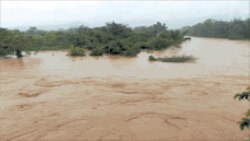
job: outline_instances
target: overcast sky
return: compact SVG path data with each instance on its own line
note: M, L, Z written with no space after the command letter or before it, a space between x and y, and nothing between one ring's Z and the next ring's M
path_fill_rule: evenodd
M165 22L169 28L179 28L186 25L192 25L209 18L225 20L231 20L234 18L246 19L249 15L249 1L245 0L225 1L173 1L67 1L63 1L1 1L1 27L6 27L10 28L22 26L34 26L57 25L82 23L88 26L99 26L110 21L115 21L128 24L130 26L147 25L157 22L155 21Z

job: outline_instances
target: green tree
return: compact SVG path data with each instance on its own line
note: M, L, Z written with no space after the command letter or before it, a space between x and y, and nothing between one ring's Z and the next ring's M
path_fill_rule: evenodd
M1 41L0 50L0 55L3 56L14 53L19 57L23 56L21 51L42 50L69 49L72 55L76 55L83 50L89 50L91 55L100 55L107 54L114 55L131 56L135 56L143 49L157 50L161 49L165 49L171 46L176 46L184 41L185 34L177 30L168 30L166 24L158 22L150 26L139 27L133 29L127 25L122 24L113 22L111 22L101 27L90 28L83 25L75 28L71 28L67 30L46 31L40 30L35 27L30 27L27 31L23 32L16 30L10 30L2 28L0 30ZM68 46L73 45L73 48Z
M233 19L235 20L227 22L225 21L221 21L209 19L203 22L204 23L199 23L193 26L189 27L183 27L182 30L188 31L188 35L194 36L209 37L229 38L232 39L250 39L250 20L249 18L245 20Z

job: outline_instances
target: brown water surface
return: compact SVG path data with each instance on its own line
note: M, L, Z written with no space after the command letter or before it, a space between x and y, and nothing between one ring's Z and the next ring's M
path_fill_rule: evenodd
M68 57L66 51L46 51L35 53L21 59L0 59L0 126L0 140L73 140L77 139L82 140L174 140L244 140L247 136L246 132L241 132L238 127L237 122L247 108L247 103L233 100L234 94L245 89L249 84L249 58L250 42L221 39L193 37L191 41L183 43L181 49L172 49L150 53L144 52L133 58L114 56L93 57L89 56L83 57ZM159 57L184 54L192 55L198 59L193 63L174 63L152 62L148 61L149 54Z

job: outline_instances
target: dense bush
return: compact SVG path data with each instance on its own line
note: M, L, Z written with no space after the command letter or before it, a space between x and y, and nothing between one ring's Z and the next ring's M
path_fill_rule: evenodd
M103 55L104 51L103 52L103 48L99 47L97 47L93 49L92 50L90 54L92 56L99 56Z
M85 56L85 49L77 47L74 47L72 44L69 49L71 51L69 51L71 56Z
M166 38L158 36L155 37L151 38L148 43L149 50L150 49L154 50L158 50L165 49L171 46L171 44L172 46L174 41L171 39L166 40Z
M84 50L89 50L91 55L95 56L99 56L105 54L115 55L130 56L135 56L143 49L154 50L165 49L171 46L177 45L184 41L184 34L177 30L167 30L166 25L158 22L151 26L138 27L134 29L126 25L111 22L102 27L90 28L85 26L81 26L76 28L72 28L67 30L51 31L43 31L33 27L23 33L17 30L11 30L0 28L0 55L3 56L15 52L26 50L42 50L69 49L71 55L83 55ZM74 46L74 47L69 48L70 44ZM18 55L21 57L21 54Z
M148 61L157 61L157 57L156 59L155 57L150 55L148 59L150 60Z

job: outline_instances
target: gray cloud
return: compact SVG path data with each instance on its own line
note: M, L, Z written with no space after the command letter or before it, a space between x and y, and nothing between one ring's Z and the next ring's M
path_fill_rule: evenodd
M249 15L249 1L2 1L1 6L1 26L10 28L22 26L34 26L57 25L76 23L82 23L89 26L99 26L104 24L109 21L115 21L125 23L133 26L154 24L157 21L165 22L171 28L178 28L187 25L191 25L209 18L213 18L223 20L231 20L234 18L239 18L246 19Z

